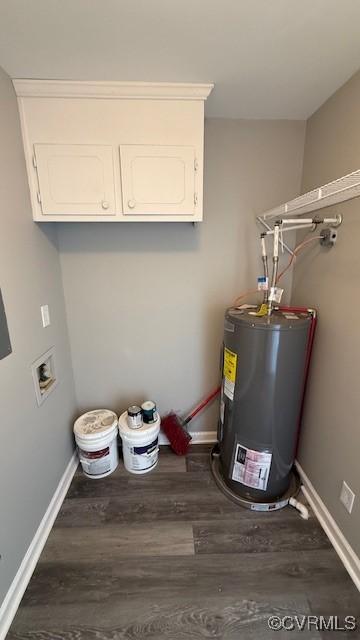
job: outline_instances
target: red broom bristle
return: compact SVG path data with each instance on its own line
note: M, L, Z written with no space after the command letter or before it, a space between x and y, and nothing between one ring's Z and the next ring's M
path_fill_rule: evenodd
M161 419L161 427L168 439L172 450L178 455L184 455L188 452L191 439L191 437L186 430L185 430L178 417L175 413L171 412Z

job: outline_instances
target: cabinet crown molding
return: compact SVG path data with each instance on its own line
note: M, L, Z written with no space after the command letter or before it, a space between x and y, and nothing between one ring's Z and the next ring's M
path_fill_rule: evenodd
M17 97L76 98L134 99L192 100L206 100L213 88L214 84L150 82L90 81L54 80L20 79L14 79L13 83Z

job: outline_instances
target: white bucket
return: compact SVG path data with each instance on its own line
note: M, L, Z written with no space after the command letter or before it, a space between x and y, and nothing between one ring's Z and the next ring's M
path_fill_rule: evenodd
M123 448L123 455L125 468L131 473L142 474L149 472L157 465L159 448L158 445L158 437L160 429L160 418L159 416L154 424L144 424L139 428L135 429L129 428L127 420L127 412L124 412L119 419L119 432L122 440Z
M118 465L119 457L117 444L118 422L116 414L109 410L102 409L88 412L79 417L74 424L74 433L80 460L84 474L88 477L95 479L102 478L112 473Z

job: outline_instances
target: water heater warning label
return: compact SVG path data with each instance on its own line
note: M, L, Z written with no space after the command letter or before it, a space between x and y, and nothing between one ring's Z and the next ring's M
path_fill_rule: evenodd
M226 348L224 350L224 364L223 368L224 382L224 394L231 400L235 399L234 398L235 382L236 378L237 358L237 354Z
M265 491L267 487L272 459L272 454L267 452L261 452L247 448L237 443L232 474L232 480L236 481L253 488Z

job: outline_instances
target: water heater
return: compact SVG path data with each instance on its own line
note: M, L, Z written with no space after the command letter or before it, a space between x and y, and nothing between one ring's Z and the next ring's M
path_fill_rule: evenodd
M251 308L231 308L225 313L222 392L218 432L219 450L219 471L230 492L254 503L264 503L276 500L288 492L294 460L312 327L313 315L311 311L274 310L271 315L260 316Z

